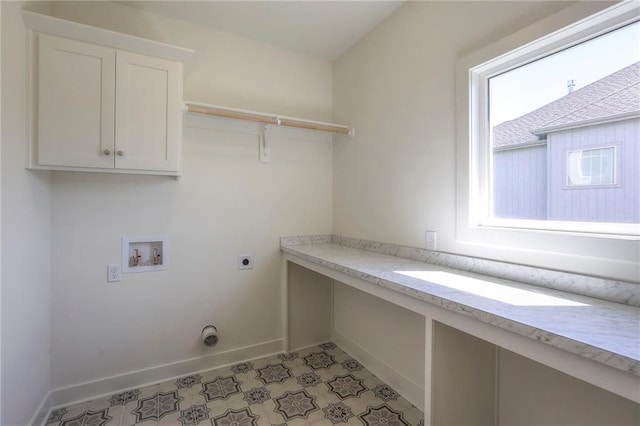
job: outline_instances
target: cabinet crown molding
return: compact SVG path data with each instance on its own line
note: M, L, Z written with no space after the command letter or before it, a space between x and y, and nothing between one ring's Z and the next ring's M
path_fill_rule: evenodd
M96 44L176 61L183 62L190 58L195 52L191 49L180 47L104 29L62 19L39 13L23 10L22 15L26 27L36 32L49 34Z

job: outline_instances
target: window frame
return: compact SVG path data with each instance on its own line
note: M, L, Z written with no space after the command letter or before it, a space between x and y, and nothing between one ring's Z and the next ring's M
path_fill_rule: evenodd
M564 49L615 29L638 21L640 7L637 3L626 1L609 6L587 2L573 4L542 20L481 49L466 55L456 62L456 119L457 159L455 250L459 253L504 261L596 275L636 282L640 281L640 225L591 223L587 230L582 223L487 218L490 209L489 184L491 180L489 130L488 121L476 119L487 115L485 100L488 92L488 79L492 76ZM484 137L485 145L478 143Z

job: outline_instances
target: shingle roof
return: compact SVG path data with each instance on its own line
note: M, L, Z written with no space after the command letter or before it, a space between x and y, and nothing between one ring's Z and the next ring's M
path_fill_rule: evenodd
M640 61L622 69L522 116L495 126L493 130L493 146L496 147L528 143L539 139L531 131L547 127L568 125L590 120L600 119L626 113L640 112Z

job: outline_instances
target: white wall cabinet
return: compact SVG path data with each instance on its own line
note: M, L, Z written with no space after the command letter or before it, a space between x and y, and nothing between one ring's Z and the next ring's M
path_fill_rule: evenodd
M40 166L50 166L147 171L178 172L182 116L181 103L182 63L53 36L41 34L39 38L38 97L38 126L37 161Z
M183 109L182 88L182 61L192 55L193 51L23 10L24 23L31 29L32 66L31 127L32 134L27 167L35 169L174 175L179 175Z

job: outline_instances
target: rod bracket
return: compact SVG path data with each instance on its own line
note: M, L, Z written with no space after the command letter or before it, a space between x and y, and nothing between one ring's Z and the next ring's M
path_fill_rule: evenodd
M270 155L270 138L273 125L271 124L260 124L259 147L259 158L261 162L269 162L271 158Z
M260 124L260 150L259 157L261 162L269 162L271 158L270 155L270 142L271 132L274 125L280 126L282 122L279 117L273 117L273 123Z

